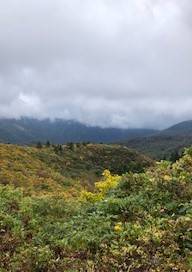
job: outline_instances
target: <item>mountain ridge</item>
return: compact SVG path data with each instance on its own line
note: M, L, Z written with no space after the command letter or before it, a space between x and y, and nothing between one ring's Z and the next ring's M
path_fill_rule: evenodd
M136 137L135 139L131 139L123 142L122 144L124 144L130 148L136 149L136 150L152 157L155 159L171 159L171 157L178 156L182 153L184 148L192 145L192 120L187 120L174 125L169 127L168 128L158 132L153 135L145 137Z
M44 142L49 141L55 144L61 144L69 142L80 142L109 143L121 141L125 139L129 139L134 138L140 136L144 136L151 135L158 131L151 129L131 129L109 128L103 128L96 126L89 126L76 121L70 120L55 119L54 121L47 119L40 120L32 118L28 118L12 119L0 118L0 140L5 143L9 142L13 144L33 144L39 141Z

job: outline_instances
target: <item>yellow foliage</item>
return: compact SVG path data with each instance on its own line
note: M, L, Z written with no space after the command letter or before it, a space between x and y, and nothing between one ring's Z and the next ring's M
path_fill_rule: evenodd
M100 181L95 183L95 187L98 191L102 193L103 196L111 189L115 188L117 186L120 179L120 177L116 175L111 175L110 171L109 170L105 170L103 173L103 180Z
M94 202L92 203L102 200L102 195L98 193L98 194L86 191L87 190L83 190L81 193L81 196L80 197L82 201L83 201Z
M105 196L109 190L114 189L118 184L120 180L120 176L116 175L111 175L110 171L108 170L104 170L103 174L103 178L102 180L95 183L95 191L94 193L86 191L87 190L82 191L81 196L81 200L85 201L96 202L102 200Z
M164 181L168 182L172 180L172 177L168 175L166 175L163 177Z
M7 185L11 185L15 187L19 187L23 189L26 194L31 195L36 195L41 196L45 194L50 196L59 195L65 197L70 197L74 196L79 195L80 190L80 186L77 182L73 181L70 186L65 186L65 184L69 179L60 174L58 171L53 168L49 167L46 163L38 159L37 152L40 152L36 148L30 147L22 147L14 145L10 145L0 144L0 184Z
M123 230L122 223L123 222L119 222L114 226L114 230L117 232L121 232Z

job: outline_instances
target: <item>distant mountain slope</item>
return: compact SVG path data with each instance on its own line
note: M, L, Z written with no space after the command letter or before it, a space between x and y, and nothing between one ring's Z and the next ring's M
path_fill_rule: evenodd
M152 135L157 131L150 129L128 129L106 128L95 127L87 126L78 122L72 121L66 121L59 119L54 120L56 121L50 121L49 119L41 120L26 118L22 118L20 119L0 119L0 141L5 143L9 142L15 144L30 144L34 143L38 141L44 142L48 140L53 143L60 144L70 142L86 142L88 141L96 143L108 143L121 141L125 139L131 139L136 137Z
M187 120L189 121L185 121L174 125L158 133L159 135L168 136L192 136L192 120Z
M170 127L155 134L151 136L145 137L138 137L134 139L129 140L122 142L127 146L133 148L139 151L151 156L156 159L171 159L172 156L177 153L181 153L184 147L188 147L188 146L192 145L192 121L185 121Z
M44 147L40 148L30 147L25 147L13 145L0 144L0 183L5 185L10 184L17 187L21 187L29 194L32 192L37 194L48 193L52 193L65 190L69 191L79 184L91 185L100 177L105 169L109 169L112 173L121 174L128 172L126 171L141 172L145 168L152 165L153 161L146 157L125 147L114 145L88 144L69 145Z

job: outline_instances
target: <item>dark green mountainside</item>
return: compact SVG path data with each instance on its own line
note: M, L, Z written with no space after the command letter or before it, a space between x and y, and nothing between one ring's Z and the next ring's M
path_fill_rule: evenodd
M20 119L0 119L0 141L4 143L21 144L32 144L38 141L45 142L48 140L53 143L57 144L61 144L69 142L91 142L98 143L102 142L105 143L109 143L121 141L127 139L131 139L137 137L151 135L157 131L150 129L127 129L109 128L105 128L90 126L85 125L75 121L67 121L60 119L56 119L52 121L48 119L41 120L28 118L22 118Z
M173 126L169 128L155 134L151 136L145 137L138 137L134 139L128 140L122 143L129 147L132 148L151 156L156 159L170 159L179 156L182 152L184 148L184 147L188 147L191 146L192 142L192 121L186 121L181 123L180 123Z
M145 154L155 159L166 159L174 161L180 156L184 148L190 146L192 143L192 121L186 121L175 125L167 129L160 131L149 129L129 129L107 128L88 126L75 121L67 121L59 119L52 121L48 119L40 120L28 118L23 118L19 119L0 119L0 142L25 145L33 145L39 142L45 143L48 139L52 144L63 144L71 142L77 142L81 143L85 142L100 143L120 143Z
M170 136L192 136L192 120L187 120L189 121L185 121L172 126L160 132L159 134Z

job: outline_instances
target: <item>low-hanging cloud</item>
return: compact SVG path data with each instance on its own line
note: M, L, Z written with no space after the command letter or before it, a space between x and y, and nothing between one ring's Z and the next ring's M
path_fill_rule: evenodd
M190 0L118 0L99 0L95 1L83 0L27 0L8 0L0 2L0 117L10 117L31 116L41 118L56 118L75 119L82 122L93 125L120 127L165 127L173 123L192 118L192 4Z

